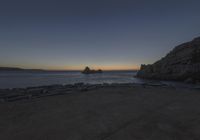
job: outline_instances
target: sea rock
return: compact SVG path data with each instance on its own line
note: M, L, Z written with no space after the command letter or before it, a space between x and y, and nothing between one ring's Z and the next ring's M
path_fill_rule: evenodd
M137 77L149 79L169 80L174 80L187 81L187 79L192 79L195 81L200 81L200 37L198 37L191 41L180 45L176 47L163 58L155 63L150 65L146 65L142 64L140 69L137 74Z
M89 74L102 73L102 70L101 69L97 70L93 70L88 67L87 67L81 72L84 74Z

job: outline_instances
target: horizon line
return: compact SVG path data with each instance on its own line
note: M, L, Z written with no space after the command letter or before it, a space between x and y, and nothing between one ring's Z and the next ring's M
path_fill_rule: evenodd
M16 69L29 70L36 70L51 71L81 71L84 69L49 69L37 68L33 68L19 67L4 66L0 66L0 68ZM102 69L100 70L107 71L136 71L140 69L138 68L134 68L136 69L132 68L134 69Z

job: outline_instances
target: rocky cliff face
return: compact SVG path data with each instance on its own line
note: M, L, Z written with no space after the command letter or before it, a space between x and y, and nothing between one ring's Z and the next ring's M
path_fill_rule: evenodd
M180 45L176 47L169 53L163 58L160 60L151 65L141 65L140 71L137 73L137 77L144 78L152 79L169 80L185 80L200 81L200 37L188 42Z

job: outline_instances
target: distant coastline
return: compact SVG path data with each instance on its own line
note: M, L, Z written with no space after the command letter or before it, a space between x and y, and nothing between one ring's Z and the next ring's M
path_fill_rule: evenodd
M17 72L15 71L20 72L61 72L76 71L80 71L78 70L52 70L38 69L27 69L15 67L0 67L0 72L10 72L8 71L13 72L11 71Z
M80 72L83 70L54 70L40 69L28 69L16 67L0 67L0 72L3 71L7 71L5 72L12 71L18 71L27 72L25 71L30 72L65 72L76 71L80 71ZM127 69L129 70L125 70L121 69L123 70L103 70L107 72L112 71L132 71L136 72L139 70L132 69L134 70L129 69L131 70Z
M0 71L45 71L47 70L37 69L26 69L14 67L0 67Z

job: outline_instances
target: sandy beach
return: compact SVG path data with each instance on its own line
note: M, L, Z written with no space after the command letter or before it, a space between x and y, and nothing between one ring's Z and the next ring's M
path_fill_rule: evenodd
M194 89L179 89L172 87L165 86L123 85L114 86L110 85L98 86L91 88L76 88L72 87L70 91L65 87L60 86L60 88L56 87L55 88L45 87L48 88L47 96L33 96L42 88L28 89L32 96L29 95L27 99L23 98L14 98L19 100L1 100L0 109L0 138L3 140L83 140L195 140L200 139L200 90ZM15 89L19 93L24 89ZM46 93L40 91L41 94ZM58 94L53 95L55 92ZM61 89L56 91L55 89Z

